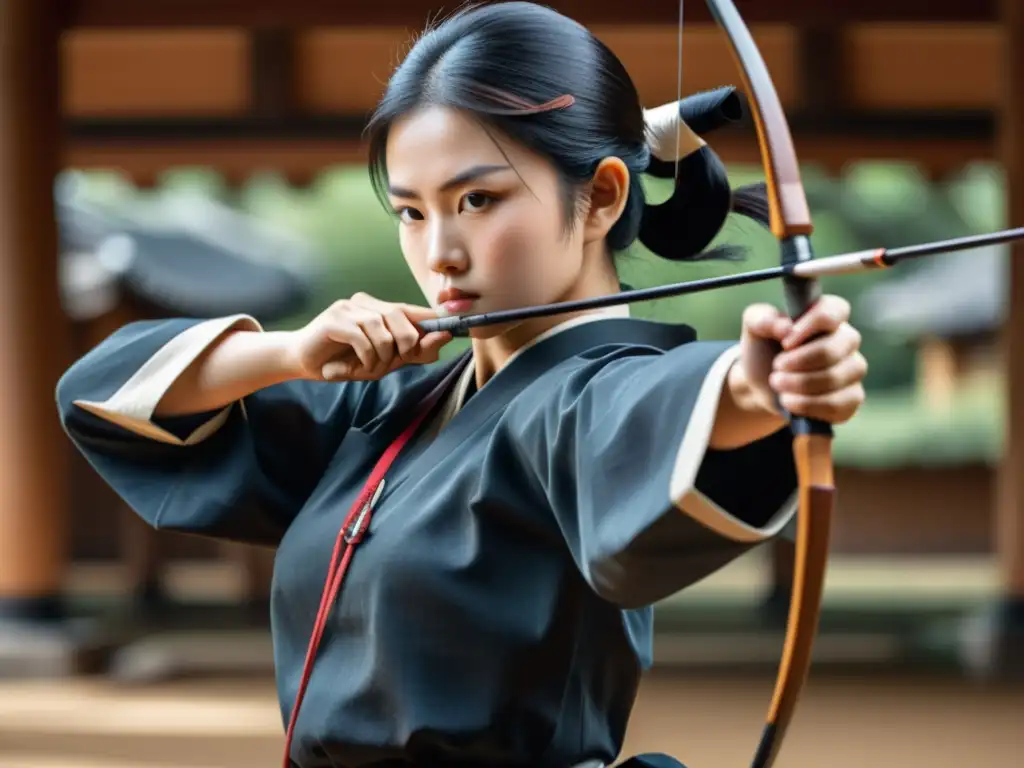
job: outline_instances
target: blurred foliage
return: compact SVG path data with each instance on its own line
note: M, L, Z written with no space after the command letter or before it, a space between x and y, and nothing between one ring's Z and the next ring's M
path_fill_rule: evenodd
M160 189L187 189L209 194L306 237L320 249L326 261L325 275L307 312L285 323L293 328L337 298L362 290L385 299L421 303L425 300L404 263L398 243L396 221L374 196L365 167L357 166L326 170L312 186L298 190L273 173L256 176L240 190L230 190L219 176L204 169L185 169L166 174ZM804 179L816 227L812 242L818 256L884 245L891 247L1003 227L1004 197L1002 174L991 165L973 165L942 185L931 183L909 164L860 162L852 166L842 178L831 177L813 167L804 168ZM999 398L972 393L943 417L919 404L912 390L916 363L912 343L863 327L863 348L870 361L869 402L854 422L837 430L837 460L879 466L902 462L987 461L997 456L1001 443ZM622 281L638 288L778 265L778 248L771 234L750 222L734 216L716 241L744 246L748 253L743 263L718 262L675 264L656 258L639 244L618 256ZM743 308L753 302L781 303L780 284L770 281L632 306L634 316L691 324L703 339L736 338ZM854 306L854 325L859 321L858 297L877 283L921 266L913 263L899 270L833 277L823 281L825 290L846 297ZM144 194L113 174L90 173L90 196L113 203ZM729 170L735 186L764 179L759 168L735 167ZM669 181L645 179L650 200L658 202L670 193ZM447 348L446 356L459 353L467 342L457 341Z
M974 463L995 464L1001 457L1005 441L1004 396L1000 381L986 381L960 391L943 407L928 405L911 390L903 389L872 392L855 419L835 429L834 457L837 464L867 468L884 468L896 466L936 467Z

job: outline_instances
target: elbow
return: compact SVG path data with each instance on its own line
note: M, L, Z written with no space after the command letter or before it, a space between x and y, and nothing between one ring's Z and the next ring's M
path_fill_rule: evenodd
M660 548L656 551L635 547L588 563L586 578L592 589L603 599L625 610L641 609L652 605L690 587L716 572L748 550L748 546L720 540L699 549L684 546Z

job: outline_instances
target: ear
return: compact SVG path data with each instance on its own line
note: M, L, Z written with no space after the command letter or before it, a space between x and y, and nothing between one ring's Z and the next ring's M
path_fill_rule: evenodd
M585 242L603 240L620 217L628 199L630 180L630 173L624 162L619 157L607 157L600 162L589 185L589 204L587 208L583 230Z

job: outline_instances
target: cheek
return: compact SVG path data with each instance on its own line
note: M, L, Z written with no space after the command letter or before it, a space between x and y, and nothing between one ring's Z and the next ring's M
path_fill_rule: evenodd
M432 295L431 276L431 271L427 262L426 250L419 237L400 226L399 231L399 244L404 259L415 280L427 296Z
M481 267L489 273L499 274L509 283L531 284L542 280L549 281L567 271L571 272L573 259L567 252L569 243L563 233L561 217L537 204L527 205L516 202L496 210L479 233L480 238L473 252L483 257L474 259L474 267Z

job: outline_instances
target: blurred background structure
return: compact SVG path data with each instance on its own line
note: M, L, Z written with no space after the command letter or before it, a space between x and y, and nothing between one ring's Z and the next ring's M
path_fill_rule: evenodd
M75 453L57 423L52 392L67 364L126 321L180 314L205 316L247 311L273 327L295 327L333 299L363 290L391 300L422 301L399 253L393 222L374 199L363 163L362 125L411 35L439 10L431 0L349 3L332 0L4 0L0 16L0 766L270 766L281 738L265 617L271 552L154 533L137 521ZM839 503L816 667L782 760L788 766L1006 765L1024 722L1024 381L1024 245L947 256L895 271L828 279L826 289L850 297L871 365L868 404L835 440ZM769 67L792 126L823 254L1024 225L1024 3L1014 0L737 0ZM779 655L793 553L781 543L730 567L659 608L656 669L643 691L629 738L635 750L669 749L702 765L732 765L749 757ZM677 5L663 0L552 0L550 4L593 28L624 61L649 107L676 99ZM704 338L735 337L744 304L780 300L778 285L761 284L634 307L634 314L693 324ZM683 53L684 94L740 81L726 43L701 2L687 1ZM754 128L747 122L708 138L739 183L762 177ZM661 265L637 246L623 279L637 287L722 273L737 265ZM731 225L722 238L750 245L749 268L777 263L777 246L765 232ZM654 198L668 190L652 180Z

